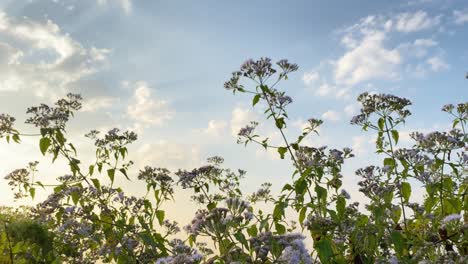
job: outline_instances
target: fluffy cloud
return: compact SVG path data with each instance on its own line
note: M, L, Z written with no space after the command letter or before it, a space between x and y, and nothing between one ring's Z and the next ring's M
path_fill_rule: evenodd
M393 79L398 76L397 67L403 61L397 49L387 49L384 45L385 33L380 31L376 31L367 34L356 46L345 53L342 57L337 60L335 70L335 78L338 83L352 86L358 83L374 79Z
M439 71L449 66L441 60L427 58L432 51L442 52L436 41L430 38L420 38L409 42L398 44L393 44L400 33L412 33L433 28L441 24L441 16L432 16L424 11L416 11L389 15L368 16L360 20L355 24L342 30L343 35L340 41L346 49L343 55L334 60L334 84L317 89L317 95L325 95L331 93L330 87L339 86L334 92L339 98L348 98L350 89L359 84L375 80L399 80L405 70L412 75L429 71ZM416 70L408 72L408 69ZM417 74L421 77L425 74Z
M352 103L345 106L344 110L345 114L349 117L354 115L358 113L360 108L360 105L356 103Z
M98 4L103 6L105 5L114 4L116 5L123 10L126 15L130 14L132 10L132 1L130 0L97 0Z
M435 56L428 59L427 58L427 62L430 66L432 70L432 71L437 72L449 69L449 65L440 57L439 56Z
M186 144L178 142L172 142L165 140L161 140L156 142L142 144L136 151L136 156L134 160L136 161L135 167L140 168L147 165L162 167L166 167L172 170L183 168L190 169L201 165L202 162L200 146L193 144Z
M312 71L310 72L308 72L304 73L302 79L305 85L310 85L314 83L320 79L320 76L318 72Z
M84 101L83 104L81 111L86 112L94 112L98 110L108 108L112 106L115 102L117 98L109 97L95 97Z
M340 120L340 114L338 112L331 110L329 110L324 113L323 113L321 117L325 120L333 121L337 121Z
M204 133L211 136L218 137L222 136L224 132L227 127L227 122L226 122L222 120L210 120L207 128L203 130Z
M453 11L453 14L454 22L459 25L463 25L463 24L468 22L468 7L467 9L461 10L457 10Z
M26 18L17 19L10 17L0 10L0 62L0 91L24 91L35 95L49 98L53 100L61 96L66 92L69 85L101 69L106 63L109 50L92 47L88 49L84 47L77 41L73 39L67 34L63 33L58 25L49 20L43 23Z
M134 129L142 131L140 129L155 125L162 125L165 121L169 120L173 117L175 112L170 108L168 103L166 100L154 98L152 95L152 91L146 82L136 82L133 86L134 91L133 96L127 108L127 113L130 118L135 122Z
M250 122L255 120L255 116L254 112L248 109L239 106L235 108L234 108L232 112L230 124L231 128L231 132L233 136L237 137L239 130L243 127L249 124Z
M418 11L414 13L402 13L397 15L395 19L395 30L406 33L415 32L431 28L440 24L440 16L430 17L426 12L422 11Z

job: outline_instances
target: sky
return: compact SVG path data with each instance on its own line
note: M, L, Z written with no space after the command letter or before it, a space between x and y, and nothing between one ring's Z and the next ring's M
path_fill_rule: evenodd
M69 92L80 93L84 98L84 107L70 123L69 135L87 162L92 156L92 144L83 135L93 129L105 131L115 127L137 131L139 139L130 149L130 158L135 161L134 172L146 165L161 167L190 169L203 164L206 158L216 155L224 157L226 167L248 171L242 186L246 193L251 193L264 182L272 182L276 191L291 178L290 161L253 145L245 147L236 143L237 131L252 120L261 121L260 132L274 141L279 141L279 135L263 117L261 108L252 109L249 96L231 94L222 86L247 58L271 57L274 61L286 59L299 65L299 70L280 86L295 100L289 108L288 137L293 138L299 134L307 119L313 117L325 120L319 135L308 139L307 143L316 146L326 145L334 148L352 147L357 157L346 164L343 172L345 186L355 200L360 200L353 171L379 159L373 152L373 135L349 124L349 120L360 109L355 99L361 92L389 93L408 98L413 102L411 109L413 114L402 129L401 144L411 145L409 133L415 131L447 130L450 126L450 118L439 110L444 104L466 102L468 98L468 82L465 78L468 67L468 0L426 0L392 1L359 0L351 1L326 0L318 1L227 1L205 0L194 1L120 0L0 0L0 112L18 117L17 125L23 132L34 132L34 128L24 124L26 107L43 103L51 104ZM40 161L38 178L45 182L64 174L65 164L62 160L53 165L39 153L37 138L24 138L21 146L0 142L0 174L4 175L34 160ZM0 179L0 204L17 204L5 181ZM129 183L121 181L134 195L144 191L144 187L134 181ZM184 212L173 212L182 218Z

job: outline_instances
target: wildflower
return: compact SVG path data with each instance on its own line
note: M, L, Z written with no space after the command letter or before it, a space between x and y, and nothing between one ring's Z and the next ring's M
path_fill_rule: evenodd
M14 125L15 118L12 117L6 114L0 114L0 137L4 136L2 135L10 134L15 131L13 128L13 123Z
M442 107L442 111L446 112L451 113L454 108L454 105L452 104L447 104Z
M461 215L457 214L452 214L447 216L441 221L446 224L447 223L460 220L461 219Z
M289 96L279 96L278 99L278 101L280 105L284 105L291 104L293 101L291 97Z
M68 93L66 99L61 99L55 103L56 107L51 107L47 105L43 104L39 106L27 108L27 114L32 114L33 116L27 119L26 123L35 125L36 127L47 128L51 127L54 128L63 128L73 113L81 108L82 104L81 105L82 98L80 95Z
M346 199L350 199L350 196L348 192L344 189L342 189L340 195L344 197Z
M238 131L238 136L241 137L250 137L253 132L258 124L259 123L253 122L251 122L251 124L244 127L240 129L239 133Z
M311 264L312 260L308 251L305 247L305 246L302 239L295 239L289 244L291 245L286 246L278 260L279 260L279 263L302 264Z

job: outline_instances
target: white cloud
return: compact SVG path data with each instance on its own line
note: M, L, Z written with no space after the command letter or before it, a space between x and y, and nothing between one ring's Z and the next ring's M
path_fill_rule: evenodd
M385 32L375 31L367 34L357 46L351 49L338 59L335 66L335 78L338 83L352 86L361 82L376 79L393 79L398 76L397 67L402 61L400 54L397 49L388 49L384 47Z
M310 84L314 83L320 79L320 76L318 72L312 71L311 72L307 72L303 75L302 79L305 85L312 85Z
M321 117L325 120L333 121L337 121L340 120L340 114L338 112L331 110L329 110L324 113L323 113Z
M132 10L132 1L130 0L97 0L98 4L103 5L107 5L111 4L111 3L116 5L123 10L126 15L130 14Z
M321 96L325 96L329 94L337 88L327 83L323 83L323 84L319 86L320 87L316 90L315 94Z
M44 23L38 22L28 18L17 19L9 16L5 13L0 11L0 67L0 91L18 91L22 90L38 96L46 97L52 100L64 95L68 86L97 71L107 64L107 55L110 51L106 49L86 48L67 34L63 33L58 25L49 20Z
M146 143L139 147L136 152L136 167L142 168L147 165L162 167L166 167L173 170L181 168L191 169L192 168L201 165L202 160L200 152L201 152L200 146L193 144L186 144L178 142L173 142L165 140L161 140L151 143Z
M417 39L412 42L402 43L404 44L399 45L398 49L403 56L403 57L407 58L412 57L419 59L426 57L431 50L432 48L432 50L436 47L438 47L438 42L437 42L432 39L427 39L421 38L423 39Z
M352 103L345 106L344 110L345 114L349 117L349 116L353 116L358 113L359 109L360 109L360 105L356 103Z
M230 124L231 128L231 132L233 136L237 137L237 135L240 129L250 123L250 121L254 121L255 117L255 115L251 110L243 108L239 106L235 108L234 108L232 112Z
M435 56L428 59L427 58L427 62L430 66L432 70L432 71L437 72L449 69L450 66L440 57L439 56Z
M156 125L161 125L168 120L172 119L174 115L174 110L171 109L167 101L162 99L157 99L152 96L152 91L149 87L147 83L143 82L136 82L134 85L134 93L130 103L127 108L127 113L129 117L135 121L135 128L138 130L149 126Z
M361 136L354 136L352 139L353 143L352 148L354 154L360 155L364 154L368 152L368 150L372 148L372 145L369 143L373 143L371 139L370 141L368 137L364 135L359 135Z
M98 110L108 108L112 106L115 102L117 98L109 97L94 97L96 98L92 98L85 100L84 99L83 105L81 111L86 112L94 112Z
M203 130L203 132L211 136L218 137L222 136L226 129L228 124L227 123L226 121L220 120L210 120L207 128Z
M418 11L414 13L401 13L396 16L395 29L398 31L406 33L415 32L431 28L440 24L440 16L431 17L424 11Z
M454 10L453 13L454 22L459 25L463 25L463 24L468 22L468 7L467 9L461 10Z

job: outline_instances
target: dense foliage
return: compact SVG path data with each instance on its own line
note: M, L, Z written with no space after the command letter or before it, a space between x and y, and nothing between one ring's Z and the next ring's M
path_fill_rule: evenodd
M293 165L292 178L278 196L272 196L268 182L252 195L243 194L238 185L246 172L222 168L223 158L217 157L209 158L206 167L171 172L167 169L147 166L135 177L128 175L132 162L128 160L127 146L137 139L136 133L114 129L103 135L95 130L85 136L93 141L96 155L93 164L82 164L73 143L66 138L67 122L81 106L81 96L71 94L51 106L43 104L28 109L29 118L25 121L38 129L39 150L54 161L59 158L68 161L70 173L57 178L58 183L46 184L34 179L37 163L33 162L23 169L16 170L5 176L18 198L35 197L36 191L51 188L53 192L36 206L20 214L5 209L1 213L0 260L18 263L94 263L98 261L124 263L392 263L466 263L468 256L467 138L465 128L468 117L468 103L444 106L442 110L453 119L453 129L445 132L411 133L415 145L409 149L399 147L399 128L410 114L411 101L391 95L363 93L357 98L363 109L350 122L376 138L375 151L382 156L383 164L358 169L360 191L369 199L364 211L358 209L358 203L350 201L350 195L342 187L342 166L347 159L355 156L350 148L330 149L324 146L306 146L304 139L320 127L322 120L310 118L308 125L294 141L286 135L288 119L287 107L294 100L276 87L299 67L283 59L273 65L269 59L247 60L224 86L233 93L251 95L253 107L264 106L267 119L272 120L283 139L282 145L271 145L269 140L256 133L257 122L252 122L240 130L238 142L242 144L257 144L266 149L274 149L282 159L290 159ZM193 191L192 200L197 202L200 208L190 223L181 229L161 207L165 202L172 199L177 188ZM20 143L24 134L15 129L13 117L2 113L0 117L0 138ZM146 182L146 193L139 196L130 195L121 187L115 185L116 176ZM412 199L412 192L418 188L426 192L420 204ZM260 203L272 204L274 208L270 213L260 209ZM286 216L286 210L293 210L298 214ZM305 238L312 242L310 247L306 246Z

